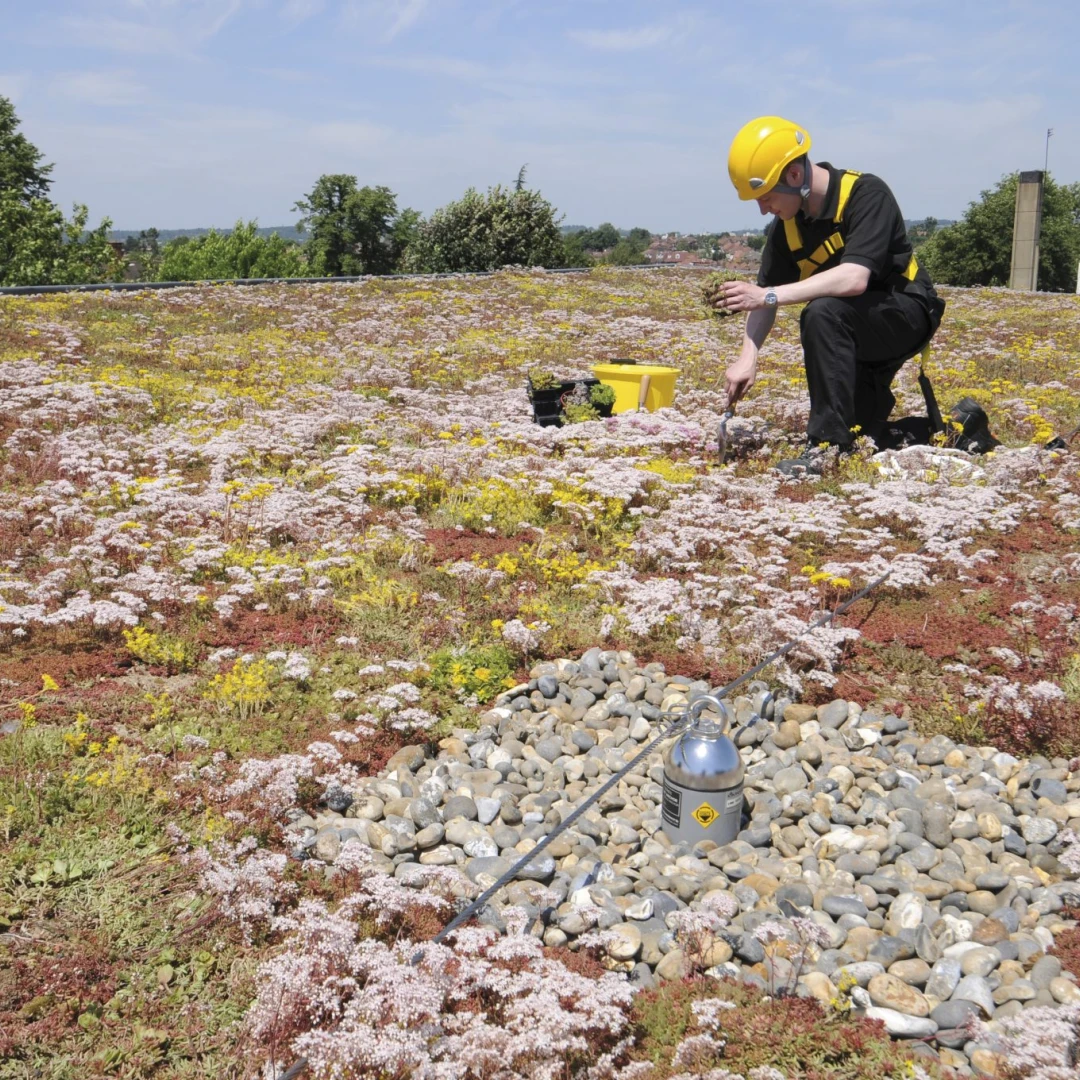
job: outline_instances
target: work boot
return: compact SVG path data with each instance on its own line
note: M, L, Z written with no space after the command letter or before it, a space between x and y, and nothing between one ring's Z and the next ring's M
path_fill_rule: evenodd
M815 454L813 450L807 450L796 458L783 460L779 462L774 466L777 471L786 476L796 478L807 476L818 476L822 475L821 453Z
M782 460L773 467L783 475L794 478L806 476L820 476L834 444L816 444L808 442L798 457ZM835 446L840 454L850 453L851 448L849 444L845 446Z

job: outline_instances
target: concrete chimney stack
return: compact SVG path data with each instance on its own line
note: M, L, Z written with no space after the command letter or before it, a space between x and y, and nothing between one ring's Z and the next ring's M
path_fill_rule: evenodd
M1035 171L1020 172L1015 207L1012 252L1009 287L1016 290L1033 291L1037 289L1039 257L1039 242L1041 223L1044 171Z

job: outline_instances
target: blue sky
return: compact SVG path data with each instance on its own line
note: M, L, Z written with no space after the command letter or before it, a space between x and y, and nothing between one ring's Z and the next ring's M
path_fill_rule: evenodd
M1038 5L1001 0L815 0L797 3L683 3L676 0L87 0L1 0L0 93L14 99L26 135L55 163L53 197L67 208L76 199L120 228L222 226L242 217L268 225L294 222L292 206L323 172L353 173L364 184L386 184L408 205L427 213L472 187L511 182L526 161L529 179L571 222L688 231L761 225L755 205L739 203L726 175L727 146L741 123L764 112L790 116L811 130L816 159L881 175L891 184L907 217L954 217L1006 171L1043 167L1045 131L1051 126L1050 170L1060 181L1080 180L1080 4L1055 0Z

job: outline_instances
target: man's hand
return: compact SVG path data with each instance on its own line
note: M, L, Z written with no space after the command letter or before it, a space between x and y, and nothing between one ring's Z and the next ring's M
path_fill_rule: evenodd
M764 308L764 298L766 290L752 283L740 281L729 281L722 284L723 296L716 302L715 307L728 312L748 312Z
M727 368L725 375L728 398L728 408L732 409L736 404L750 389L756 380L756 361L740 359Z

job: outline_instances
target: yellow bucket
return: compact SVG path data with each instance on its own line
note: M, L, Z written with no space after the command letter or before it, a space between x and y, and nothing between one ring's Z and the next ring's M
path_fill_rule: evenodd
M612 412L617 413L637 410L640 406L650 411L672 405L676 379L681 369L667 366L647 364L602 363L592 366L591 370L602 383L612 386L615 391L615 399Z

